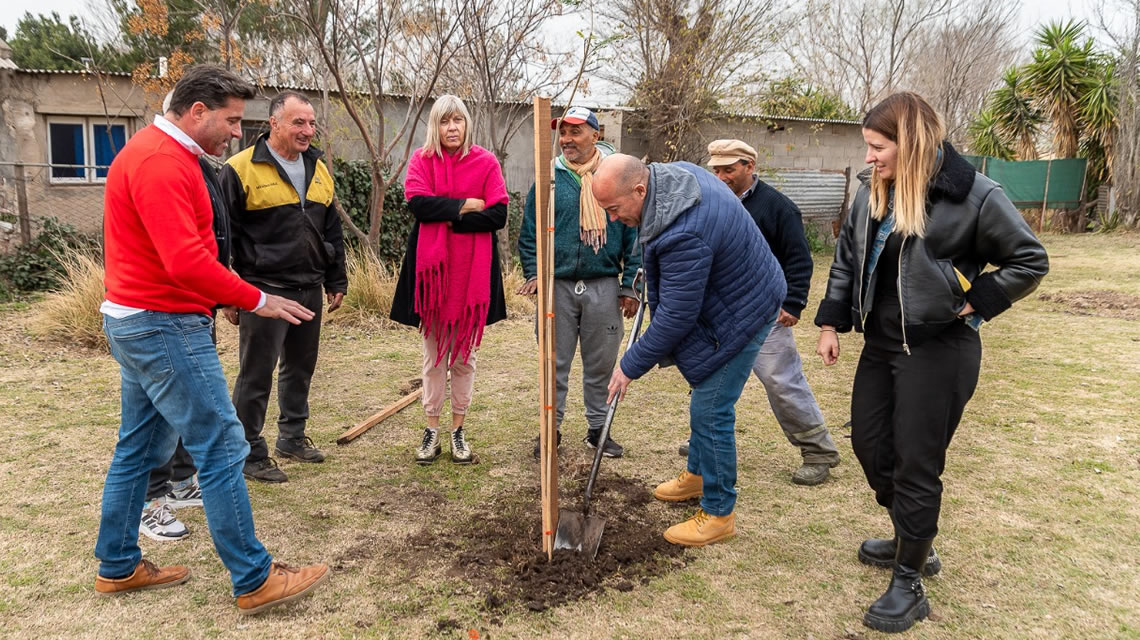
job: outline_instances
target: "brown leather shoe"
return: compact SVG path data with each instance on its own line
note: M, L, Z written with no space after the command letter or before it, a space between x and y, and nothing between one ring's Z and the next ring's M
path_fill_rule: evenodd
M148 560L143 559L136 567L133 573L125 578L111 579L97 576L95 583L95 589L98 594L103 596L120 594L134 591L172 587L186 582L190 576L189 568L182 566L159 567Z
M657 486L653 494L657 499L665 501L682 501L703 496L703 478L684 470L674 479L663 483Z
M307 595L328 578L328 567L324 564L316 564L298 568L294 568L280 562L274 562L264 583L255 590L237 597L237 605L240 613L246 615L259 613L272 607L299 599Z

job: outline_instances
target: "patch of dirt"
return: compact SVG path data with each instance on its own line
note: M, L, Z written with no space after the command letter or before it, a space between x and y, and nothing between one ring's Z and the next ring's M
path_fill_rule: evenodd
M409 537L400 553L390 556L392 561L414 564L426 552L451 564L446 574L463 579L474 588L485 610L492 613L512 610L540 612L610 588L625 592L648 583L651 578L685 567L684 550L663 540L662 531L679 520L679 511L652 501L649 488L641 481L604 472L596 484L591 513L607 520L596 559L586 554L558 551L550 562L540 548L539 491L537 485L498 495L479 511L445 524L431 523ZM561 508L578 511L581 507L573 478L579 468L564 469L569 477L563 476Z
M1086 315L1133 320L1140 320L1140 297L1118 291L1108 290L1088 290L1086 291L1070 291L1041 294L1040 299L1065 307L1068 312L1080 315Z
M611 588L629 592L635 583L647 583L649 579L684 566L684 550L665 541L661 534L677 517L667 509L647 509L651 499L648 488L638 481L611 475L599 479L592 504L597 507L594 514L607 520L596 559L581 553L558 551L549 562L540 545L537 490L512 505L501 504L491 517L466 524L478 543L467 547L455 560L455 568L484 593L484 604L488 610L521 607L538 612ZM576 500L562 500L562 509L581 510Z

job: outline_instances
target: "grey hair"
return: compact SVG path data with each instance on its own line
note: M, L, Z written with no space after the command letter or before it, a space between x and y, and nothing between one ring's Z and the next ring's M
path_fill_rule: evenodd
M216 65L196 65L189 68L175 85L167 110L180 117L197 102L201 102L208 108L212 110L224 107L230 99L250 100L255 97L254 87L248 82L232 72Z
M466 123L464 138L461 145L461 157L465 157L472 147L472 126L470 114L462 100L454 95L446 94L436 98L429 115L425 141L422 147L422 153L426 155L438 155L442 156L443 152L440 140L439 129L439 124L444 118L457 114L462 115Z
M291 97L305 104L312 106L311 100L303 94L296 91L288 90L279 93L269 102L269 114L276 117L282 110L286 101Z

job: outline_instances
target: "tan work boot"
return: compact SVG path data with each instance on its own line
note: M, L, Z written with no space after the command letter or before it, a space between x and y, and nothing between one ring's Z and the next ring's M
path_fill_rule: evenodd
M284 563L274 562L264 583L255 590L237 597L237 605L240 613L244 615L255 614L276 606L299 599L307 595L328 577L328 567L324 564L318 564L297 568L290 567Z
M702 477L683 470L676 478L658 485L654 491L654 498L665 501L682 501L703 496L703 482Z
M133 573L125 578L111 579L97 576L95 583L95 589L98 594L103 596L120 594L135 591L172 587L186 582L190 576L189 568L182 566L159 567L148 560L143 559L136 567Z
M699 509L693 518L669 528L663 535L668 542L678 545L696 547L708 545L735 536L735 514L724 516L713 516L706 513L703 509Z

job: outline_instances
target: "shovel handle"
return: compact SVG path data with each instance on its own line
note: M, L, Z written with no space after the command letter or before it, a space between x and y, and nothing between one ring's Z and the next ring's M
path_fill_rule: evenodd
M583 507L583 519L588 515L593 491L600 467L604 445L608 438L619 400L617 394L608 405L605 421L599 435L594 457L584 496ZM623 353L628 353L632 346L639 339L645 311L647 306L644 282L644 270L639 268L633 283L634 290L638 291L638 282L642 283L641 289L638 293L639 305L635 317L630 337Z

